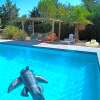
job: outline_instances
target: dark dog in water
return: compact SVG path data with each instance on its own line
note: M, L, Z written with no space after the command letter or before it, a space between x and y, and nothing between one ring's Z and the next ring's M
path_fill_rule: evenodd
M41 76L37 76L30 70L28 66L26 68L21 71L20 76L21 77L19 77L14 81L11 83L8 89L8 93L12 91L12 90L16 88L22 84L24 84L24 87L21 93L21 95L27 97L28 95L28 91L30 93L33 99L34 100L45 100L43 94L42 95L42 90L40 86L39 87L38 82L47 83L48 83L48 81L42 77Z

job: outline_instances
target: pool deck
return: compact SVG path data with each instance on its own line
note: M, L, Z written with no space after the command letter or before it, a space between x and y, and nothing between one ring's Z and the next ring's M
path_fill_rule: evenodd
M72 50L83 51L92 52L96 52L98 56L99 63L100 65L100 48L96 48L83 46L75 45L68 45L60 44L56 44L42 43L34 41L21 41L7 40L0 40L1 45L2 44L6 44L17 45L23 46L34 47L32 46L41 47L52 48L61 49Z

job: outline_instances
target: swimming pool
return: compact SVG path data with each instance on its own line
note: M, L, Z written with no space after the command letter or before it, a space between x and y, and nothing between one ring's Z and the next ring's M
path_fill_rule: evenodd
M40 84L43 86L44 90L43 95L44 93L45 99L46 100L100 100L99 93L100 95L100 89L99 82L100 78L98 58L97 57L96 53L82 52L75 51L69 50L62 50L43 48L34 47L32 48L20 46L16 46L10 45L0 44L0 100L32 100L31 96L27 97L21 97L20 94L23 88L23 86L21 86L16 89L9 94L7 93L7 89L9 85L15 78L19 76L20 72L24 67L28 65L35 73L44 76L47 80L48 78L49 83L47 84Z

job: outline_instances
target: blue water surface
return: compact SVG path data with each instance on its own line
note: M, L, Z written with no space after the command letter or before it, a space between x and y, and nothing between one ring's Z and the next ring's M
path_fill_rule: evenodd
M43 48L39 48L33 47L33 48L17 46L7 45L0 44L0 100L32 100L32 98L30 94L29 97L22 97L20 94L24 86L23 85L19 87L14 90L9 94L7 92L8 87L10 83L20 75L20 71L26 66L28 65L34 72L35 74L43 76L48 80L48 84L40 84L43 88L43 95L45 96L45 100L100 100L100 85L99 80L100 80L99 66L98 59L96 53L82 52L73 51L69 50L60 50Z

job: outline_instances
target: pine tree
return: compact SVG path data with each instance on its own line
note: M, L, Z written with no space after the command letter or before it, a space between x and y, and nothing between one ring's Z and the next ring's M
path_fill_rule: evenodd
M13 19L14 21L18 16L18 12L19 10L16 6L16 4L13 4L11 0L6 0L6 1L0 8L0 16L2 25L4 26L8 24L12 24L13 23Z

